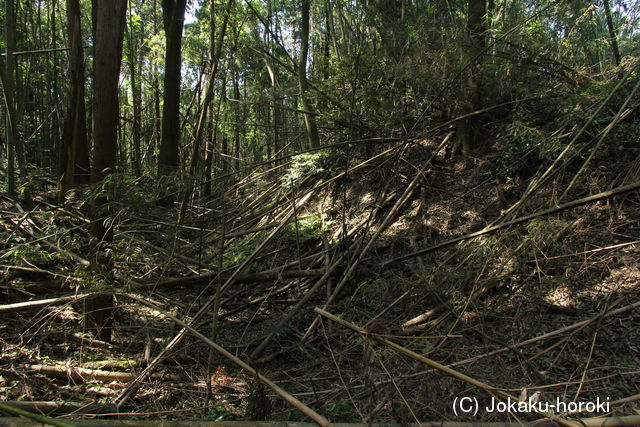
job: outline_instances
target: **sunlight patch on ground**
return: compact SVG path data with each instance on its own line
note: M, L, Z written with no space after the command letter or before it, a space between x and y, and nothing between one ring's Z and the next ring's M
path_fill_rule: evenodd
M574 299L569 289L565 286L561 286L554 289L547 293L545 297L546 302L555 306L562 307L569 307L573 305Z
M584 295L594 299L600 297L604 294L617 293L628 293L637 289L640 282L640 268L633 266L625 266L612 271L609 277L584 292Z

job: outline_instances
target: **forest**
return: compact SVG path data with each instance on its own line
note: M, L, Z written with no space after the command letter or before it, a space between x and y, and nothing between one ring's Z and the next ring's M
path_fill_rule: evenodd
M206 425L213 423L276 425L599 426L640 426L640 1L631 0L0 0L0 425Z

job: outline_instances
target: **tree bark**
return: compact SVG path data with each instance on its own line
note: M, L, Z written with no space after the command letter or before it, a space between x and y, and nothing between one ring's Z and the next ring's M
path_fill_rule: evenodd
M130 82L132 94L133 108L133 121L132 125L133 151L132 160L134 172L138 178L141 174L141 95L138 82L137 69L137 54L135 46L136 37L133 26L132 20L130 18L129 35L129 62ZM136 2L136 8L138 7Z
M62 143L60 153L58 199L62 201L66 192L75 185L88 183L90 179L90 163L87 136L84 79L84 56L82 44L80 0L67 0L67 29L70 42L69 62L70 94L68 107L64 123Z
M240 129L241 123L243 123L242 116L243 116L242 112L243 106L239 101L235 106L235 118L236 124L234 127L234 144L233 157L234 171L238 171L240 168L241 151L241 147L240 140L241 140ZM242 97L240 93L239 74L237 70L234 70L233 74L233 78L234 98L237 100L241 100Z
M51 97L48 96L52 113L49 118L43 117L44 121L50 123L50 135L46 135L52 147L61 149L60 132L60 117L58 105L60 97L59 84L59 64L58 55L55 49L57 48L57 24L56 11L58 5L56 0L52 0L50 17L51 21L51 42L50 46L53 51L52 60L51 78L52 88Z
M17 109L15 101L15 77L16 61L13 53L15 50L15 29L16 21L14 0L5 0L4 28L6 60L6 64L2 64L2 79L5 105L7 113L6 118L7 160L7 177L8 191L10 195L16 195L15 167L16 153L19 149L20 142L17 127Z
M162 129L158 169L158 175L162 176L177 172L180 163L179 158L180 128L180 93L181 71L181 49L186 0L163 0L162 5L166 44L164 84L164 99L162 121Z
M468 0L468 15L467 28L469 40L469 47L467 54L469 62L466 87L462 96L461 104L462 114L467 114L482 108L481 74L483 62L483 53L485 45L485 33L487 29L487 22L486 18L487 8L486 0ZM457 132L457 140L453 151L468 156L473 152L478 140L480 139L478 118L474 116L459 122Z
M312 106L308 99L308 95L309 87L307 77L307 66L309 46L310 18L310 0L301 0L301 48L299 60L298 72L300 92L300 97L303 110L313 113ZM313 114L304 113L305 124L309 145L313 148L320 147L320 142L319 135L314 116Z
M94 41L93 125L94 148L93 153L92 182L97 188L104 187L95 198L92 205L91 261L94 271L104 279L109 279L112 273L112 262L109 247L113 240L112 207L109 178L116 170L119 113L118 84L122 52L126 6L127 0L115 0L108 2L101 0L92 0L92 6ZM100 294L86 299L84 306L84 327L101 340L110 342L113 317L112 313L114 300L112 294Z
M615 29L612 18L610 5L609 0L603 0L607 25L609 34L609 40L611 47L615 63L616 66L620 65L621 58L617 41L617 37Z

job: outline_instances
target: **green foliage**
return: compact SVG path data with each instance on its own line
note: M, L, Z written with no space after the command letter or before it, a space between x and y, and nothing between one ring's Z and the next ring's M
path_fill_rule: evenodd
M226 268L239 265L242 262L254 251L255 247L255 242L253 236L246 236L238 242L227 251L224 253L223 267Z
M306 178L325 171L327 166L327 161L330 156L327 150L301 154L293 157L292 164L287 171L287 172L281 179L283 186L287 188L292 188L300 184Z
M22 245L17 245L4 254L4 258L10 260L13 265L27 266L32 267L33 265L42 266L50 263L55 258L59 258L59 256L55 256L50 252L37 245L29 244Z
M311 241L319 241L324 233L330 230L331 222L325 222L323 227L322 219L319 215L315 214L310 216L298 219L297 223L288 224L287 235L289 238L297 241L303 243Z
M547 137L543 131L537 128L530 126L523 122L515 120L503 125L498 132L497 137L500 140L505 141L505 146L500 150L495 162L496 171L497 171L508 180L519 178L528 178L532 176L540 162L540 145Z

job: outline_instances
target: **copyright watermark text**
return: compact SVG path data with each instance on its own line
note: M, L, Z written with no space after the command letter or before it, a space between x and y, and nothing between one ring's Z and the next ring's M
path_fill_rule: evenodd
M463 396L454 398L453 409L456 416L469 415L476 416L480 413L513 413L517 414L532 413L574 413L578 412L601 413L606 413L610 411L609 404L609 398L603 399L599 397L594 401L584 402L564 402L560 398L550 401L536 401L532 400L522 401L512 399L500 400L492 397L489 405L481 405L476 397Z

